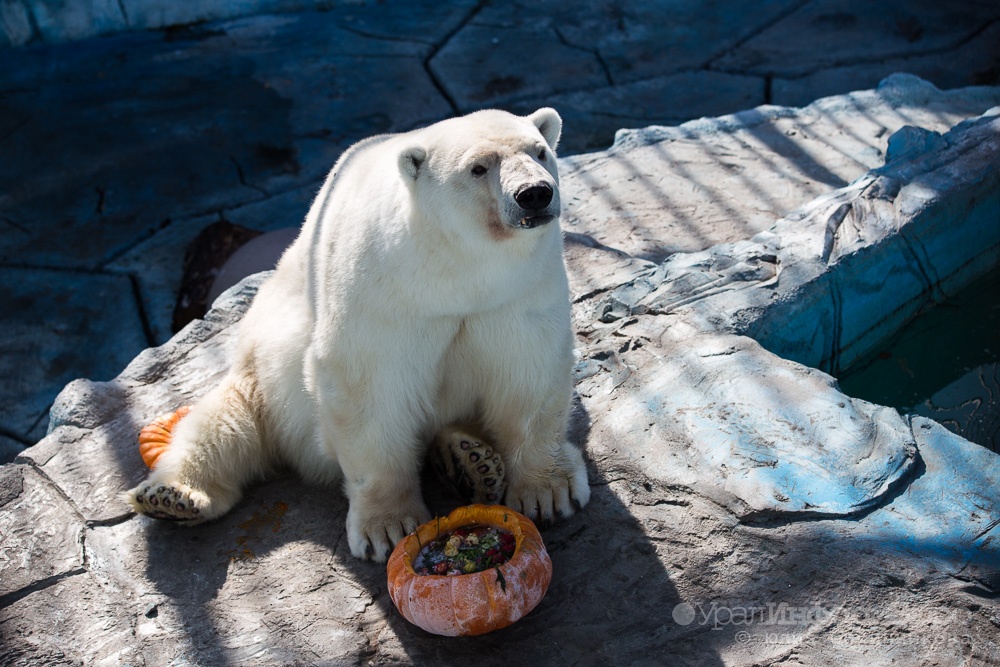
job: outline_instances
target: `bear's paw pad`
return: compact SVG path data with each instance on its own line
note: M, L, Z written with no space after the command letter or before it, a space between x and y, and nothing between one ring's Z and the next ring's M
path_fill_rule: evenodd
M152 483L146 483L128 492L128 499L133 508L137 512L156 519L189 523L198 523L207 519L202 507L203 503L196 498L200 494L184 485L176 485Z
M432 453L433 463L438 475L458 493L465 501L473 503L494 504L500 502L503 497L506 487L503 462L498 452L481 438L459 428L451 427L445 429L436 437Z

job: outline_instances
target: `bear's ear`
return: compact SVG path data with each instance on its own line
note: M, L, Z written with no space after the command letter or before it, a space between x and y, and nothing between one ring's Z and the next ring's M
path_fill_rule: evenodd
M561 134L562 124L562 120L558 113L552 108L542 108L527 117L536 126L551 149L555 150Z
M427 156L426 150L419 146L413 146L406 149L401 152L398 159L400 171L411 180L415 181L419 171Z

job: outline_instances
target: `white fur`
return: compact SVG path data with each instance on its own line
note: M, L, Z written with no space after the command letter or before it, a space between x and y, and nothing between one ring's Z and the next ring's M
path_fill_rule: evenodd
M569 295L558 221L532 228L517 227L524 213L514 199L520 187L545 182L555 191L548 211L558 217L558 179L554 152L562 121L553 109L541 109L525 118L489 109L408 133L373 137L354 146L338 161L311 208L301 233L260 291L242 323L237 360L224 382L201 401L177 427L171 449L163 456L147 482L184 489L201 509L200 520L215 518L236 504L245 485L281 461L292 464L307 479L327 482L342 478L350 506L346 523L352 554L383 560L393 545L429 515L420 493L418 477L428 440L444 425L473 421L480 424L504 459L509 484L504 503L533 517L567 516L590 499L582 453L564 440L571 398L572 342Z

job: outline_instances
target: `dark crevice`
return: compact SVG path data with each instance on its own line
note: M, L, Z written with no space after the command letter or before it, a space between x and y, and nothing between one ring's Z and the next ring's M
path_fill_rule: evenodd
M101 273L118 275L116 272L109 272L102 270L112 263L154 236L171 225L171 219L167 218L156 225L140 234L130 243L111 253L101 261L100 267L101 271L90 271L86 273ZM190 217L198 217L196 214Z
M35 431L42 421L48 419L51 408L53 404L49 403L40 413L36 419L32 423L30 428L28 432L29 434ZM29 446L37 443L29 442Z
M337 22L337 27L345 31L367 39L423 46L433 46L433 42L416 39L411 39L386 35L381 35L365 31L345 23ZM357 54L359 57L363 54ZM367 57L366 53L363 57Z
M24 5L30 28L31 35L27 41L22 45L29 45L44 42L37 18L35 14L34 3L24 3Z
M8 217L4 216L0 216L0 222L10 226L21 232L25 234L30 234L29 229L19 223Z
M105 519L95 520L87 520L85 524L87 528L106 527L111 527L119 525L137 516L136 512L129 511L119 515Z
M720 59L731 52L735 51L751 40L798 11L803 7L809 4L812 0L802 0L778 14L770 21L759 26L743 37L714 55L710 56L704 61L703 68L713 70L712 63ZM743 75L747 75L747 72L739 72Z
M0 136L0 144L2 144L13 136L23 128L30 123L32 119L31 116L25 116L22 120L17 123L6 133L2 136ZM8 94L18 91L2 91Z
M448 104L454 116L461 115L462 111L454 98L434 71L430 63L442 49L449 43L452 38L462 30L489 4L490 0L480 0L464 19L459 22L457 26L446 34L442 39L440 44L434 45L429 53L423 61L423 67L435 88Z
M576 50L593 55L601 67L606 79L606 85L611 86L615 85L615 81L613 77L610 69L606 62L600 53L598 49L590 48L575 44L569 41L558 27L552 25L553 30L562 44L567 47Z
M848 67L854 67L866 65L880 65L890 60L908 60L927 57L948 55L972 42L984 32L996 25L999 21L993 21L953 43L930 49L918 51L901 51L878 54L863 58L837 60L827 63L819 63L815 69L793 74L777 74L771 70L767 72L768 76L773 76L788 81L793 81L811 76L820 72ZM740 72L730 72L735 74L750 75L753 71L742 71ZM728 71L723 69L716 69L721 72ZM907 68L896 68L901 71Z
M143 303L142 295L138 280L136 276L129 274L128 277L132 290L134 302L136 306L136 310L141 323L142 329L148 346L152 347L158 345L151 324Z
M118 6L126 26L130 29L132 28L130 20L125 4L124 0L117 0L117 4Z
M738 519L740 525L755 528L778 528L794 523L803 523L834 520L855 522L862 520L874 512L890 505L910 488L912 484L926 473L926 466L915 443L911 443L914 448L913 462L905 473L889 484L885 492L857 510L849 513L824 513L803 511L793 512L785 512L774 510L765 510L748 514Z
M0 608L6 608L18 602L33 593L41 591L51 587L68 578L88 573L86 569L81 567L59 574L48 577L16 591L0 596Z
M261 194L265 198L270 196L265 190L248 182L243 169L239 162L234 157L230 156L230 159L236 169L239 182L243 186L254 190Z
M58 495L72 510L78 520L85 523L85 519L76 504L56 482L46 473L42 467L30 461L28 464L34 472L44 479L46 483L56 495Z
M919 240L910 239L907 230L904 226L899 235L903 242L903 246L913 259L913 264L918 271L922 281L924 282L926 292L934 302L940 302L945 300L945 297L941 290L940 281L932 277L928 270L930 259L926 250Z
M6 438L17 442L27 447L32 445L27 438L1 426L0 427L0 435Z
M843 307L843 301L837 281L834 277L830 282L831 311L833 319L831 330L830 341L831 347L828 358L827 368L827 372L835 374L840 371L840 358L843 347L843 316L842 311Z

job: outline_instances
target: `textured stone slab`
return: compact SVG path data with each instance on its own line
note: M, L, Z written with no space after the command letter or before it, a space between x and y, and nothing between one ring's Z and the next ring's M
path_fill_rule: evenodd
M44 430L45 413L61 386L73 379L83 376L108 380L122 370L147 344L141 319L134 304L132 287L127 277L25 269L0 268L0 350L0 428L26 439L35 433L40 421Z
M347 505L337 490L306 486L286 476L253 487L234 512L216 523L185 529L139 517L114 517L92 507L117 501L116 497L79 496L81 486L59 472L67 466L54 457L90 459L102 451L135 450L113 424L129 411L137 424L150 403L196 392L211 382L211 365L193 374L192 357L223 364L218 344L238 318L261 275L224 297L209 322L192 326L166 346L140 355L116 385L71 385L57 403L56 430L25 459L53 474L92 519L87 532L88 575L113 594L91 597L90 615L108 622L109 631L94 630L67 644L79 625L55 624L46 634L26 638L4 629L7 651L95 663L119 652L142 656L148 665L194 662L391 662L463 661L484 654L506 664L528 651L546 661L576 663L593 659L604 664L633 664L651 651L674 660L697 658L698 663L766 662L794 649L816 656L821 665L831 638L858 652L855 636L878 637L877 645L895 655L927 655L928 644L960 635L962 641L935 649L934 655L948 656L950 650L989 658L991 625L986 608L966 609L962 593L949 594L938 579L926 580L927 552L902 550L903 560L862 555L869 544L858 522L776 523L777 528L739 527L738 515L720 508L718 490L695 491L679 478L712 479L720 470L704 463L695 447L687 460L682 447L668 467L661 466L663 452L672 446L655 428L637 438L608 429L625 424L634 431L642 423L630 416L641 374L665 362L641 363L660 352L648 332L632 339L603 379L581 380L581 387L607 387L626 377L601 403L585 396L572 435L589 440L594 497L582 515L542 530L557 573L547 596L533 613L508 630L463 642L445 642L406 623L390 606L383 567L350 559L342 528ZM703 618L713 602L728 607L823 609L823 616L800 621L779 643L767 638L790 627L778 617L758 617L750 626L727 623L717 628ZM15 608L19 619L43 615L23 603L45 600L46 614L65 619L74 599L52 586L28 596ZM131 460L99 460L96 467L123 490L142 466L133 453ZM690 357L677 359L677 367L698 369L698 358L725 371L728 348L719 356L678 339ZM919 645L884 633L889 618L896 627L921 628L927 641ZM812 376L834 397L825 375L778 361L802 381ZM882 498L895 511L933 515L931 507L900 509L910 494ZM456 502L425 486L432 508L442 513ZM931 554L932 562L957 573L955 550ZM953 493L969 497L982 484L958 478L951 483ZM885 531L885 520L858 512L860 525ZM745 339L729 337L743 355L761 349ZM609 337L584 348L585 356L607 341L628 339L608 331ZM74 446L60 442L70 430L81 434ZM991 571L976 565L970 587ZM886 582L906 582L895 594L886 594ZM759 640L746 643L736 631L754 631ZM984 541L983 558L995 558L992 542ZM953 513L955 523L970 526L963 510ZM685 378L688 393L706 386ZM923 612L928 597L934 601L932 618ZM642 329L641 323L664 316L642 316L632 328ZM77 465L75 476L96 475ZM742 514L745 520L765 518L760 514ZM801 443L790 424L787 435ZM986 467L983 482L994 474Z
M702 67L724 51L776 20L796 4L790 0L775 0L756 4L752 14L734 12L725 4L688 1L661 4L630 1L608 5L568 5L551 0L543 2L510 2L487 5L468 22L430 62L462 110L505 103L529 96L650 79ZM536 74L537 63L544 63L545 77Z
M185 253L190 244L205 227L220 219L217 214L171 221L146 240L139 243L106 267L110 271L133 277L137 284L142 306L146 316L154 343L161 344L167 341L173 334L171 322L173 312L182 280Z
M233 661L243 664L287 664L295 662L340 662L367 650L363 615L380 592L373 565L362 581L344 564L350 553L339 538L346 504L336 489L304 488L297 480L281 479L256 488L227 520L188 530L143 520L96 527L88 535L92 574L130 593L129 612L137 617L136 638L151 664L166 664L175 659L201 664Z
M997 419L1000 409L1000 363L987 363L969 371L914 408L914 413L934 420L954 432L960 433L963 437L1000 455L1000 424Z
M144 664L140 639L144 623L150 623L143 613L133 614L135 606L128 591L108 587L102 582L86 573L80 573L57 581L43 589L0 605L0 624L3 640L0 644L0 663L18 667L34 667L41 665L85 664L112 667L117 665ZM168 656L173 646L185 646L187 642L182 634L178 633L157 648Z
M147 472L138 455L137 437L139 430L158 415L192 403L211 388L225 372L234 343L235 330L228 326L242 316L256 292L257 282L224 295L226 311L211 311L205 319L192 322L166 345L144 350L113 382L101 383L81 379L68 384L57 398L50 413L50 436L21 455L24 459L44 468L47 476L59 485L88 521L114 521L128 512L121 502L120 493L143 479Z
M931 560L938 559L960 564L955 573L958 579L992 587L1000 583L1000 502L996 493L996 480L1000 474L1000 455L955 436L938 423L924 417L911 417L910 421L920 459L919 473L908 488L904 503L894 503L891 511L881 510L863 525L855 538L877 540L882 548L891 551L905 550Z
M942 138L927 131L904 132L893 142L900 157L882 168L865 175L847 187L817 199L752 239L669 259L599 301L597 317L610 321L645 311L665 312L688 307L698 312L684 316L708 330L729 327L734 331L747 333L780 355L823 369L842 369L911 317L923 305L943 298L996 264L999 245L996 159L998 115L964 122ZM936 97L935 89L911 77L895 77L880 89L887 100L918 102L921 98ZM620 144L627 147L633 138L625 134ZM770 285L768 290L747 289L756 285Z
M240 205L314 182L324 176L344 148L361 136L402 129L451 113L422 64L431 47L427 43L369 36L340 27L340 13L249 18L177 35L174 40L152 33L123 35L74 45L74 58L59 57L50 47L2 53L0 117L10 118L4 149L21 157L0 164L0 218L19 232L0 239L0 259L50 266L98 267L154 232L164 221L186 218ZM70 257L44 240L57 236L77 249ZM446 23L462 13L461 8L437 10L431 14ZM369 94L360 97L350 92L365 88ZM59 103L49 100L58 86Z
M820 97L846 93L855 90L876 87L888 72L906 72L932 82L942 90L972 86L994 86L1000 83L997 62L1000 56L1000 24L994 23L965 43L949 51L946 57L937 52L904 56L827 68L796 78L774 78L771 85L771 101L775 104L790 106L803 106Z
M1000 262L1000 175L994 167L1000 146L1000 116L994 115L961 125L945 137L947 147L914 160L894 162L855 183L837 196L819 201L811 208L776 224L774 230L786 250L800 258L801 274L788 282L801 281L793 299L775 298L767 313L746 329L772 350L805 363L838 371L872 350L876 344L930 303L939 302ZM879 262L868 259L877 247Z
M338 490L308 487L284 475L254 486L231 514L209 525L186 529L127 514L117 495L144 475L133 438L148 418L202 394L225 368L236 323L264 276L255 276L219 299L217 309L161 347L144 351L111 383L74 382L57 398L49 437L23 454L18 467L37 467L85 517L85 572L3 599L0 651L6 662L147 663L464 663L482 659L508 665L527 656L549 663L639 664L645 661L703 664L891 662L1000 662L993 594L1000 576L995 502L987 495L1000 477L995 458L941 429L841 395L828 376L765 352L759 344L730 332L760 312L732 304L767 304L776 290L810 274L794 267L797 258L808 264L825 244L827 226L787 220L788 228L746 239L735 226L727 243L653 263L617 249L631 243L628 232L596 239L598 227L568 233L580 393L570 437L588 445L592 503L574 518L542 529L556 572L547 596L532 614L505 631L463 641L444 641L412 627L395 613L385 589L384 567L349 559L342 529L347 507ZM842 262L871 240L831 229L830 255ZM854 136L842 140L842 154L877 161L879 148ZM908 145L944 150L933 137L924 143L893 142L897 166L922 159ZM623 134L618 148L652 147L666 130L653 128L647 135ZM426 478L423 486L432 510L442 514L455 504ZM613 197L626 180L612 179L603 196ZM825 210L829 196L806 210ZM0 507L0 525L7 526L6 507Z
M542 105L556 107L564 121L564 131L558 149L562 155L605 149L611 145L618 130L645 127L651 124L675 124L706 116L718 116L761 105L765 100L764 80L760 78L708 71L681 73L629 83L548 96L536 95L530 101L513 103L507 106L518 113L529 113ZM706 95L705 90L712 90L712 95Z
M712 65L723 70L766 73L786 77L808 74L822 68L874 61L906 55L925 55L956 47L977 34L984 24L1000 18L1000 9L990 2L942 3L928 1L892 0L875 4L861 0L815 0L804 4L786 18L752 37Z
M474 2L467 0L448 3L448 8L442 8L438 2L355 2L343 4L329 1L293 0L202 0L180 3L158 0L99 0L85 4L71 3L58 4L40 0L6 0L0 18L0 47L9 45L18 46L37 41L56 43L122 31L170 28L180 31L195 24L266 13L321 10L337 12L339 24L368 34L389 38L410 36L414 31L430 42L451 31L462 17L461 12L472 8Z
M217 215L203 216L173 221L108 265L107 270L132 276L136 282L154 342L161 345L173 336L172 318L183 275L183 263L185 254L191 243L204 228L221 218L254 230L267 231L301 225L316 193L321 185L320 181L315 183L236 208L226 210ZM272 265L259 265L256 270L269 270Z
M908 123L936 131L946 131L951 125L1000 104L1000 88L982 88L943 92L914 77L890 77L877 91L864 91L820 100L801 110L765 106L730 116L693 121L677 127L656 127L619 133L614 146L608 150L564 159L561 165L565 229L592 237L595 241L643 259L660 261L671 253L703 250L717 243L747 239L831 188L841 187L882 164L888 136Z
M0 510L4 515L4 522L0 537L0 599L9 599L11 595L37 584L82 572L84 567L83 520L52 483L30 467L19 465L0 466Z
M608 80L598 58L591 52L570 46L561 41L553 27L532 22L503 28L474 21L458 32L430 61L431 69L439 79L444 81L450 95L463 113L500 104L520 97L544 95L582 88L593 88L608 84ZM544 77L536 76L534 70L539 62L544 62L548 74ZM532 61L523 57L526 45L530 45Z
M25 5L40 39L49 43L55 43L80 39L97 35L121 31L127 28L128 22L120 4L114 0L97 0L85 3L52 3L34 0L20 0L19 4Z
M913 472L915 449L909 428L894 411L846 397L838 391L832 377L776 357L745 337L699 334L689 326L671 323L671 318L642 316L614 330L614 339L605 341L619 350L594 343L583 350L584 360L578 368L578 391L593 422L589 440L594 456L608 455L613 449L616 464L636 468L647 478L689 486L727 506L740 520L755 520L776 515L853 516L879 503Z

